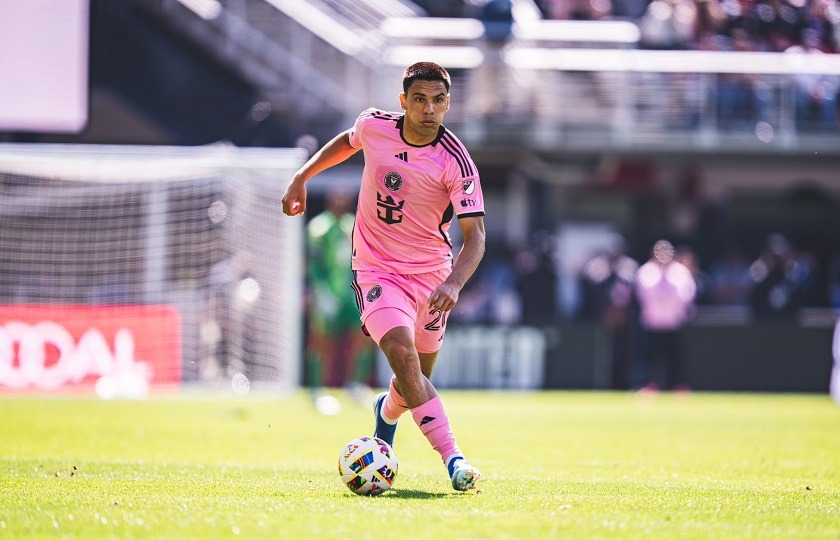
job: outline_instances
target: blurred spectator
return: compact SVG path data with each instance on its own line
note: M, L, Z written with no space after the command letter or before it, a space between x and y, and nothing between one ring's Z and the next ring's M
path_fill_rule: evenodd
M535 234L530 246L517 255L515 265L517 273L517 287L522 303L522 322L527 325L541 326L554 324L558 311L558 275L554 255L554 236L542 231Z
M840 91L840 77L833 75L806 73L800 73L793 76L795 84L797 115L796 116L799 127L805 129L813 128L830 130L838 127L838 91ZM809 29L805 31L805 42L802 46L796 45L789 48L786 52L793 54L801 54L818 55L823 54L823 44L816 30Z
M757 3L754 9L757 17L757 32L759 37L767 50L773 52L781 52L794 45L802 43L803 31L807 28L805 2L800 0L764 0Z
M486 253L478 272L468 283L450 317L449 322L474 323L500 325L516 325L521 319L521 302L517 289L517 277L513 267L513 253L509 246L488 242Z
M840 3L836 0L811 0L807 8L807 20L808 28L816 33L819 45L818 46L819 50L826 53L835 53L840 52Z
M694 280L695 286L695 303L707 303L711 293L711 279L709 275L701 266L697 254L689 247L685 245L680 245L675 249L674 260L683 265L689 270Z
M478 10L477 17L484 24L485 30L485 38L491 41L504 41L509 37L513 20L511 0L488 0Z
M697 14L696 12L695 40L700 40L719 35L726 21L726 13L722 5L720 0L696 0Z
M711 265L710 272L711 287L710 296L712 304L728 306L747 306L752 283L749 276L749 262L743 251L731 245L725 251L722 257Z
M678 390L688 390L684 372L681 337L683 328L694 316L696 288L695 281L689 268L674 259L675 251L673 246L668 240L659 240L654 245L651 258L639 269L636 282L636 292L640 308L640 324L644 331L645 343L643 356L646 361L646 377L648 381L642 390L653 391L663 388Z
M640 19L643 15L648 6L649 0L611 0L612 10L612 16L621 19Z
M726 129L749 128L759 121L768 121L772 96L770 88L759 75L742 73L718 74L717 94L719 127ZM731 45L731 50L741 52L755 51L755 46L748 33L742 29L735 29L732 34Z
M597 20L608 18L612 13L612 3L608 0L542 0L539 7L547 19L562 20Z
M807 254L797 253L786 238L780 234L773 234L766 240L766 248L759 258L750 265L749 273L753 286L750 296L750 305L755 316L759 318L792 318L800 307L804 304L813 283L813 262Z
M650 49L688 49L690 44L694 41L696 36L695 32L697 24L697 4L692 0L653 0L648 6L640 22L641 40L643 46Z
M625 254L624 238L616 238L609 249L597 254L585 264L581 274L583 297L583 314L595 317L601 322L609 334L612 347L612 389L627 389L631 387L630 372L635 359L632 355L636 322L636 306L633 292L639 263Z

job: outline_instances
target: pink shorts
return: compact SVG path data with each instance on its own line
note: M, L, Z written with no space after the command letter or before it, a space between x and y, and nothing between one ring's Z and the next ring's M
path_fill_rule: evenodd
M353 286L356 293L363 329L379 344L381 339L389 330L401 326L406 326L414 332L416 350L421 353L433 353L440 349L445 331L446 319L449 313L438 310L429 310L428 299L434 289L447 278L452 270L446 269L420 274L398 274L375 271L356 271Z

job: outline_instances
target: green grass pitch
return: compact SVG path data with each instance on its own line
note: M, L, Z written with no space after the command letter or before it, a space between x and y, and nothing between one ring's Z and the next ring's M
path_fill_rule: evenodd
M3 397L0 401L0 538L640 538L840 538L840 407L821 395L668 394L646 397L630 393L566 392L442 392L461 449L486 476L478 490L460 494L451 490L443 465L408 416L400 423L395 448L401 465L394 489L375 499L353 495L338 479L337 457L346 442L372 430L371 410L342 397L344 412L334 417L319 416L304 392L288 398L205 396L107 402L89 398Z

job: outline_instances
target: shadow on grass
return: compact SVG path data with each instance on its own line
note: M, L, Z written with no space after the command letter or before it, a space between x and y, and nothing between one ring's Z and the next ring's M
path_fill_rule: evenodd
M384 495L384 497L406 499L437 499L449 497L452 494L436 492L431 492L409 489L395 489Z
M451 493L431 492L409 489L392 489L378 496L371 497L378 499L388 499L392 498L397 499L403 499L426 500L447 498L457 494ZM349 493L345 497L353 497L353 495ZM367 498L367 496L362 496L362 498Z

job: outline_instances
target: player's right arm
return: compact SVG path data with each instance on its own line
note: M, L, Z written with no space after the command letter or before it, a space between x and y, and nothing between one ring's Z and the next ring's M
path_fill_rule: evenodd
M306 194L305 182L319 173L346 160L356 153L360 149L353 147L350 143L350 129L339 134L326 144L317 152L296 172L288 186L285 194L282 199L282 207L284 214L291 216L300 215L306 211Z

